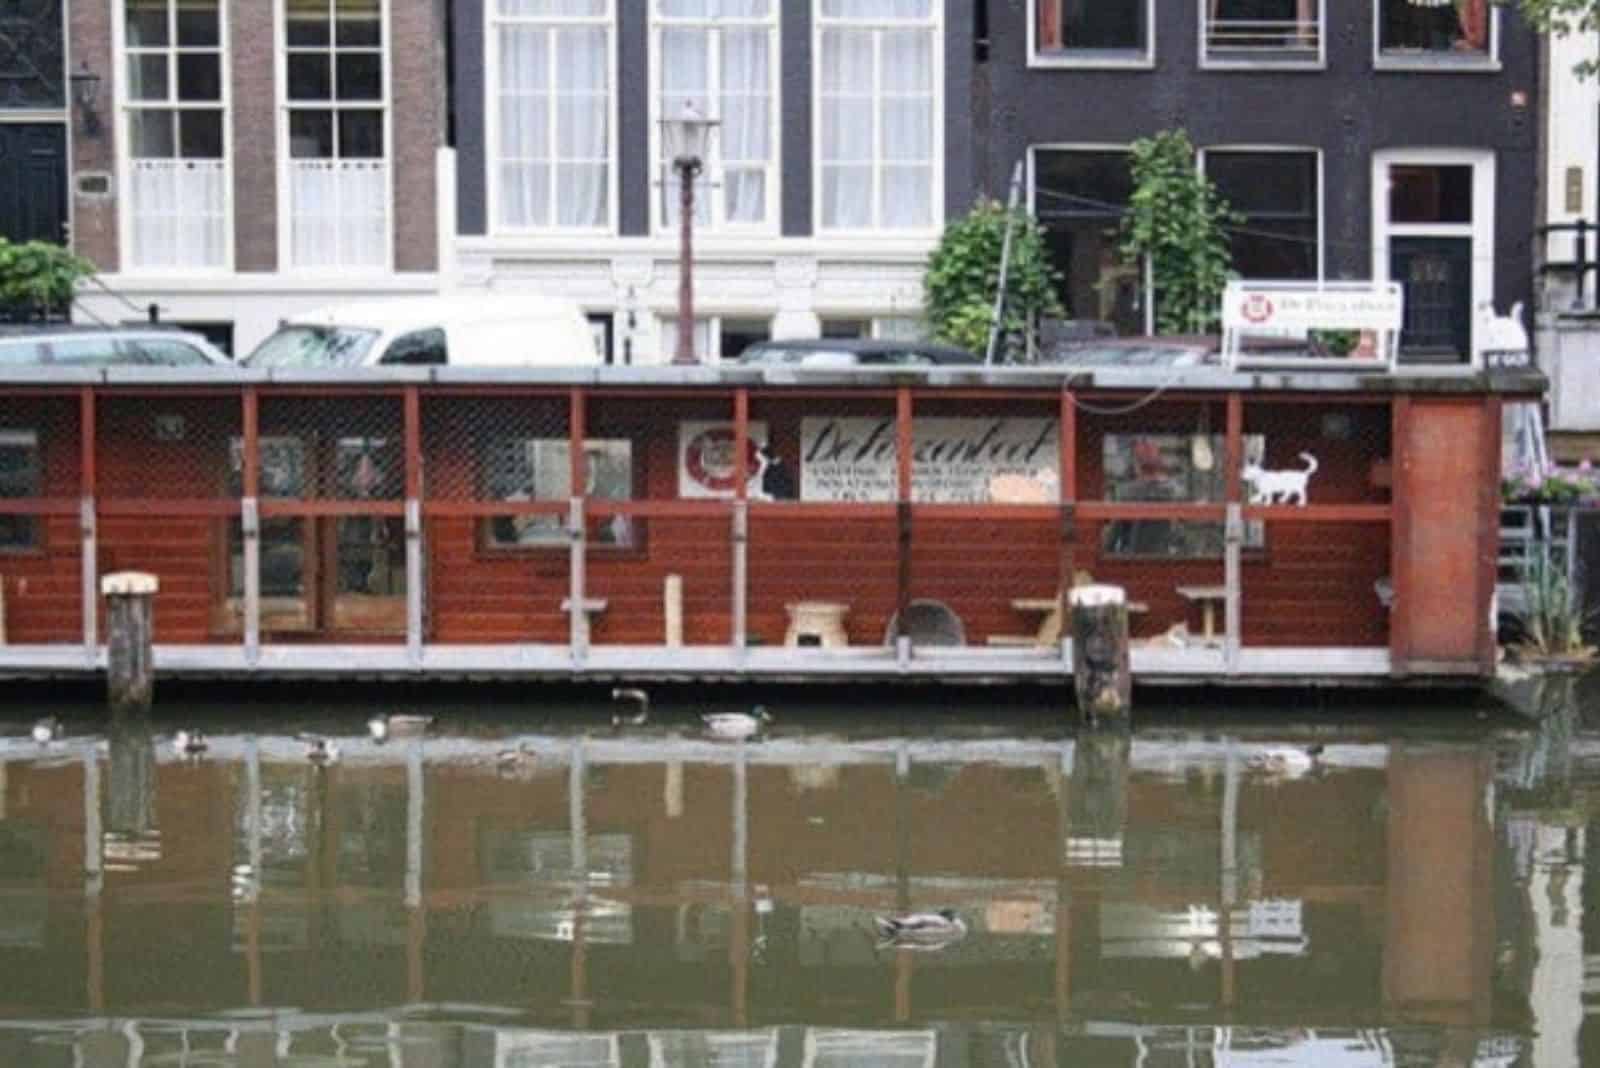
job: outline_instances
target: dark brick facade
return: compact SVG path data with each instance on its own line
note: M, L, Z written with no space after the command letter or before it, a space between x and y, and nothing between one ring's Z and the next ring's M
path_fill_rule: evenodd
M275 3L245 0L228 4L231 81L235 264L239 272L274 272L278 266L277 193L277 113L274 15Z
M68 5L69 50L75 70L81 64L102 75L102 89L97 107L101 126L97 136L87 136L79 114L70 125L73 172L115 173L115 143L120 134L112 100L111 0L76 0ZM73 197L73 248L103 271L117 271L120 260L118 221L115 196L78 197L75 190L68 194ZM113 195L121 192L113 187Z

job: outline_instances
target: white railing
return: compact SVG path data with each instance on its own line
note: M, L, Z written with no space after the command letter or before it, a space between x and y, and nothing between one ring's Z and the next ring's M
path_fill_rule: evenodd
M375 159L296 159L289 161L289 229L290 259L293 267L317 269L366 268L381 270L388 266L388 195L390 172L388 161Z
M1206 16L1204 26L1206 54L1210 58L1228 58L1257 61L1314 59L1321 54L1321 27L1318 19L1258 20Z
M217 269L227 265L227 169L223 160L137 159L130 162L130 263L138 268Z

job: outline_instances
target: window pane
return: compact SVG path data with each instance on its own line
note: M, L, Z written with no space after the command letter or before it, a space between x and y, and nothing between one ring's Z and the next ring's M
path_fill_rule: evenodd
M381 44L382 38L380 6L378 0L338 0L337 9L336 40L339 45L376 47Z
M130 112L130 127L131 157L138 159L165 159L175 157L174 113L166 110L137 109Z
M339 153L342 158L381 158L385 155L382 111L364 110L347 110L339 112Z
M596 17L606 15L606 0L498 0L498 10L500 15L525 17L536 16L576 17Z
M1382 13L1380 33L1381 48L1387 53L1435 54L1480 57L1490 50L1491 10L1488 0L1455 0L1445 3L1430 3L1417 0L1380 0Z
M773 0L658 0L658 12L663 18L767 18L771 16Z
M1315 278L1317 271L1317 186L1315 153L1291 152L1267 153L1211 152L1205 155L1205 171L1229 205L1245 216L1245 222L1230 235L1234 270L1243 278Z
M167 4L162 0L130 0L125 9L126 36L129 47L158 47L170 44Z
M221 110L211 109L181 111L178 116L180 135L180 156L190 159L221 159L223 155L223 116Z
M750 345L769 340L771 334L770 321L761 319L723 319L721 324L720 345L720 356L724 359L735 359Z
M932 17L934 0L823 0L822 13L824 17L884 20L889 19L924 19Z
M292 100L326 100L331 98L331 86L330 55L298 53L289 55L287 59L288 85L288 97Z
M291 111L289 116L291 157L296 158L330 159L334 157L333 114L331 111L312 111L297 109Z
M1468 223L1472 222L1473 172L1472 166L1406 166L1390 167L1390 220L1397 223Z
M178 99L184 101L216 101L221 99L221 66L219 53L179 53L177 60L178 86Z
M288 46L326 47L330 42L330 14L327 0L290 0L287 14L286 37Z
M220 18L216 4L197 3L191 0L180 4L177 14L177 36L179 45L187 47L217 47L220 43Z
M130 100L141 100L164 101L168 99L168 56L160 54L140 54L128 56L128 91Z
M1076 151L1039 151L1035 157L1036 185L1036 212L1040 218L1120 217L1131 199L1133 184L1128 153L1121 151L1086 152Z
M382 56L375 53L342 53L337 58L338 98L342 100L379 100L382 95Z
M1092 3L1078 3L1071 0L1038 0L1039 23L1036 37L1040 51L1103 50L1142 52L1146 49L1146 0L1098 0Z

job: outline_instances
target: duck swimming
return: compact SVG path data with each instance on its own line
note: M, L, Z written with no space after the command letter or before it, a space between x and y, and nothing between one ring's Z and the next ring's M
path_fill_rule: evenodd
M749 713L736 712L730 713L710 713L701 716L702 721L708 733L715 737L730 740L746 740L758 734L773 718L763 705L758 705Z
M31 732L32 740L41 745L45 745L60 739L62 735L62 727L58 717L52 716L38 720L33 726Z
M1274 777L1285 779L1299 778L1321 768L1320 758L1325 749L1321 743L1305 747L1283 746L1271 747L1262 753L1254 754L1249 758L1248 765Z
M175 734L173 740L173 748L179 755L190 758L197 758L208 749L208 742L203 732L196 729L180 729Z
M953 909L944 909L936 912L906 914L898 917L875 917L874 922L881 945L930 949L941 948L966 936L967 926Z
M382 743L392 737L397 738L419 737L424 734L433 722L433 717L414 714L376 715L367 720L369 733L375 742Z
M306 758L312 763L318 766L325 766L337 762L339 758L339 749L337 744L322 736L305 734L299 736L306 745Z

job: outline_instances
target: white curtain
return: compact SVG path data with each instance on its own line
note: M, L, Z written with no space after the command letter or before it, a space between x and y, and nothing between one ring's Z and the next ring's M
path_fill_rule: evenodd
M672 18L764 18L771 12L773 0L658 0L658 14L663 17Z
M831 28L822 33L821 147L822 221L825 228L841 229L864 228L873 225L874 98L875 31Z
M762 223L767 214L767 178L772 157L771 130L771 72L770 35L764 28L729 29L722 32L721 83L722 88L721 141L722 176L726 222L738 224Z
M223 160L135 159L130 162L132 242L131 257L134 266L146 268L201 269L225 267L226 250L226 169Z
M607 0L498 0L498 13L503 16L528 17L598 17L607 14Z
M661 31L661 73L660 118L671 118L682 113L686 104L691 104L704 116L715 117L710 99L712 91L711 73L712 31L701 27L667 27ZM664 148L660 169L663 222L671 228L679 222L679 179L671 167ZM695 184L695 221L697 225L709 223L711 216L710 175L712 167L703 169Z
M388 163L378 159L296 159L290 161L291 255L295 267L385 268L386 262Z
M827 18L873 19L924 19L932 17L934 0L822 0L822 15Z
M505 25L498 27L499 59L497 172L499 195L497 224L508 228L557 227L596 228L609 223L610 82L609 29L603 26L569 26ZM587 14L579 0L538 0L539 4L570 5L569 14ZM534 5L535 0L500 0L505 5ZM541 7L537 13L556 13Z
M879 102L883 170L881 196L880 224L887 228L919 228L933 225L932 203L934 122L932 58L933 42L931 34L922 30L884 31L881 38L881 74L882 96Z

